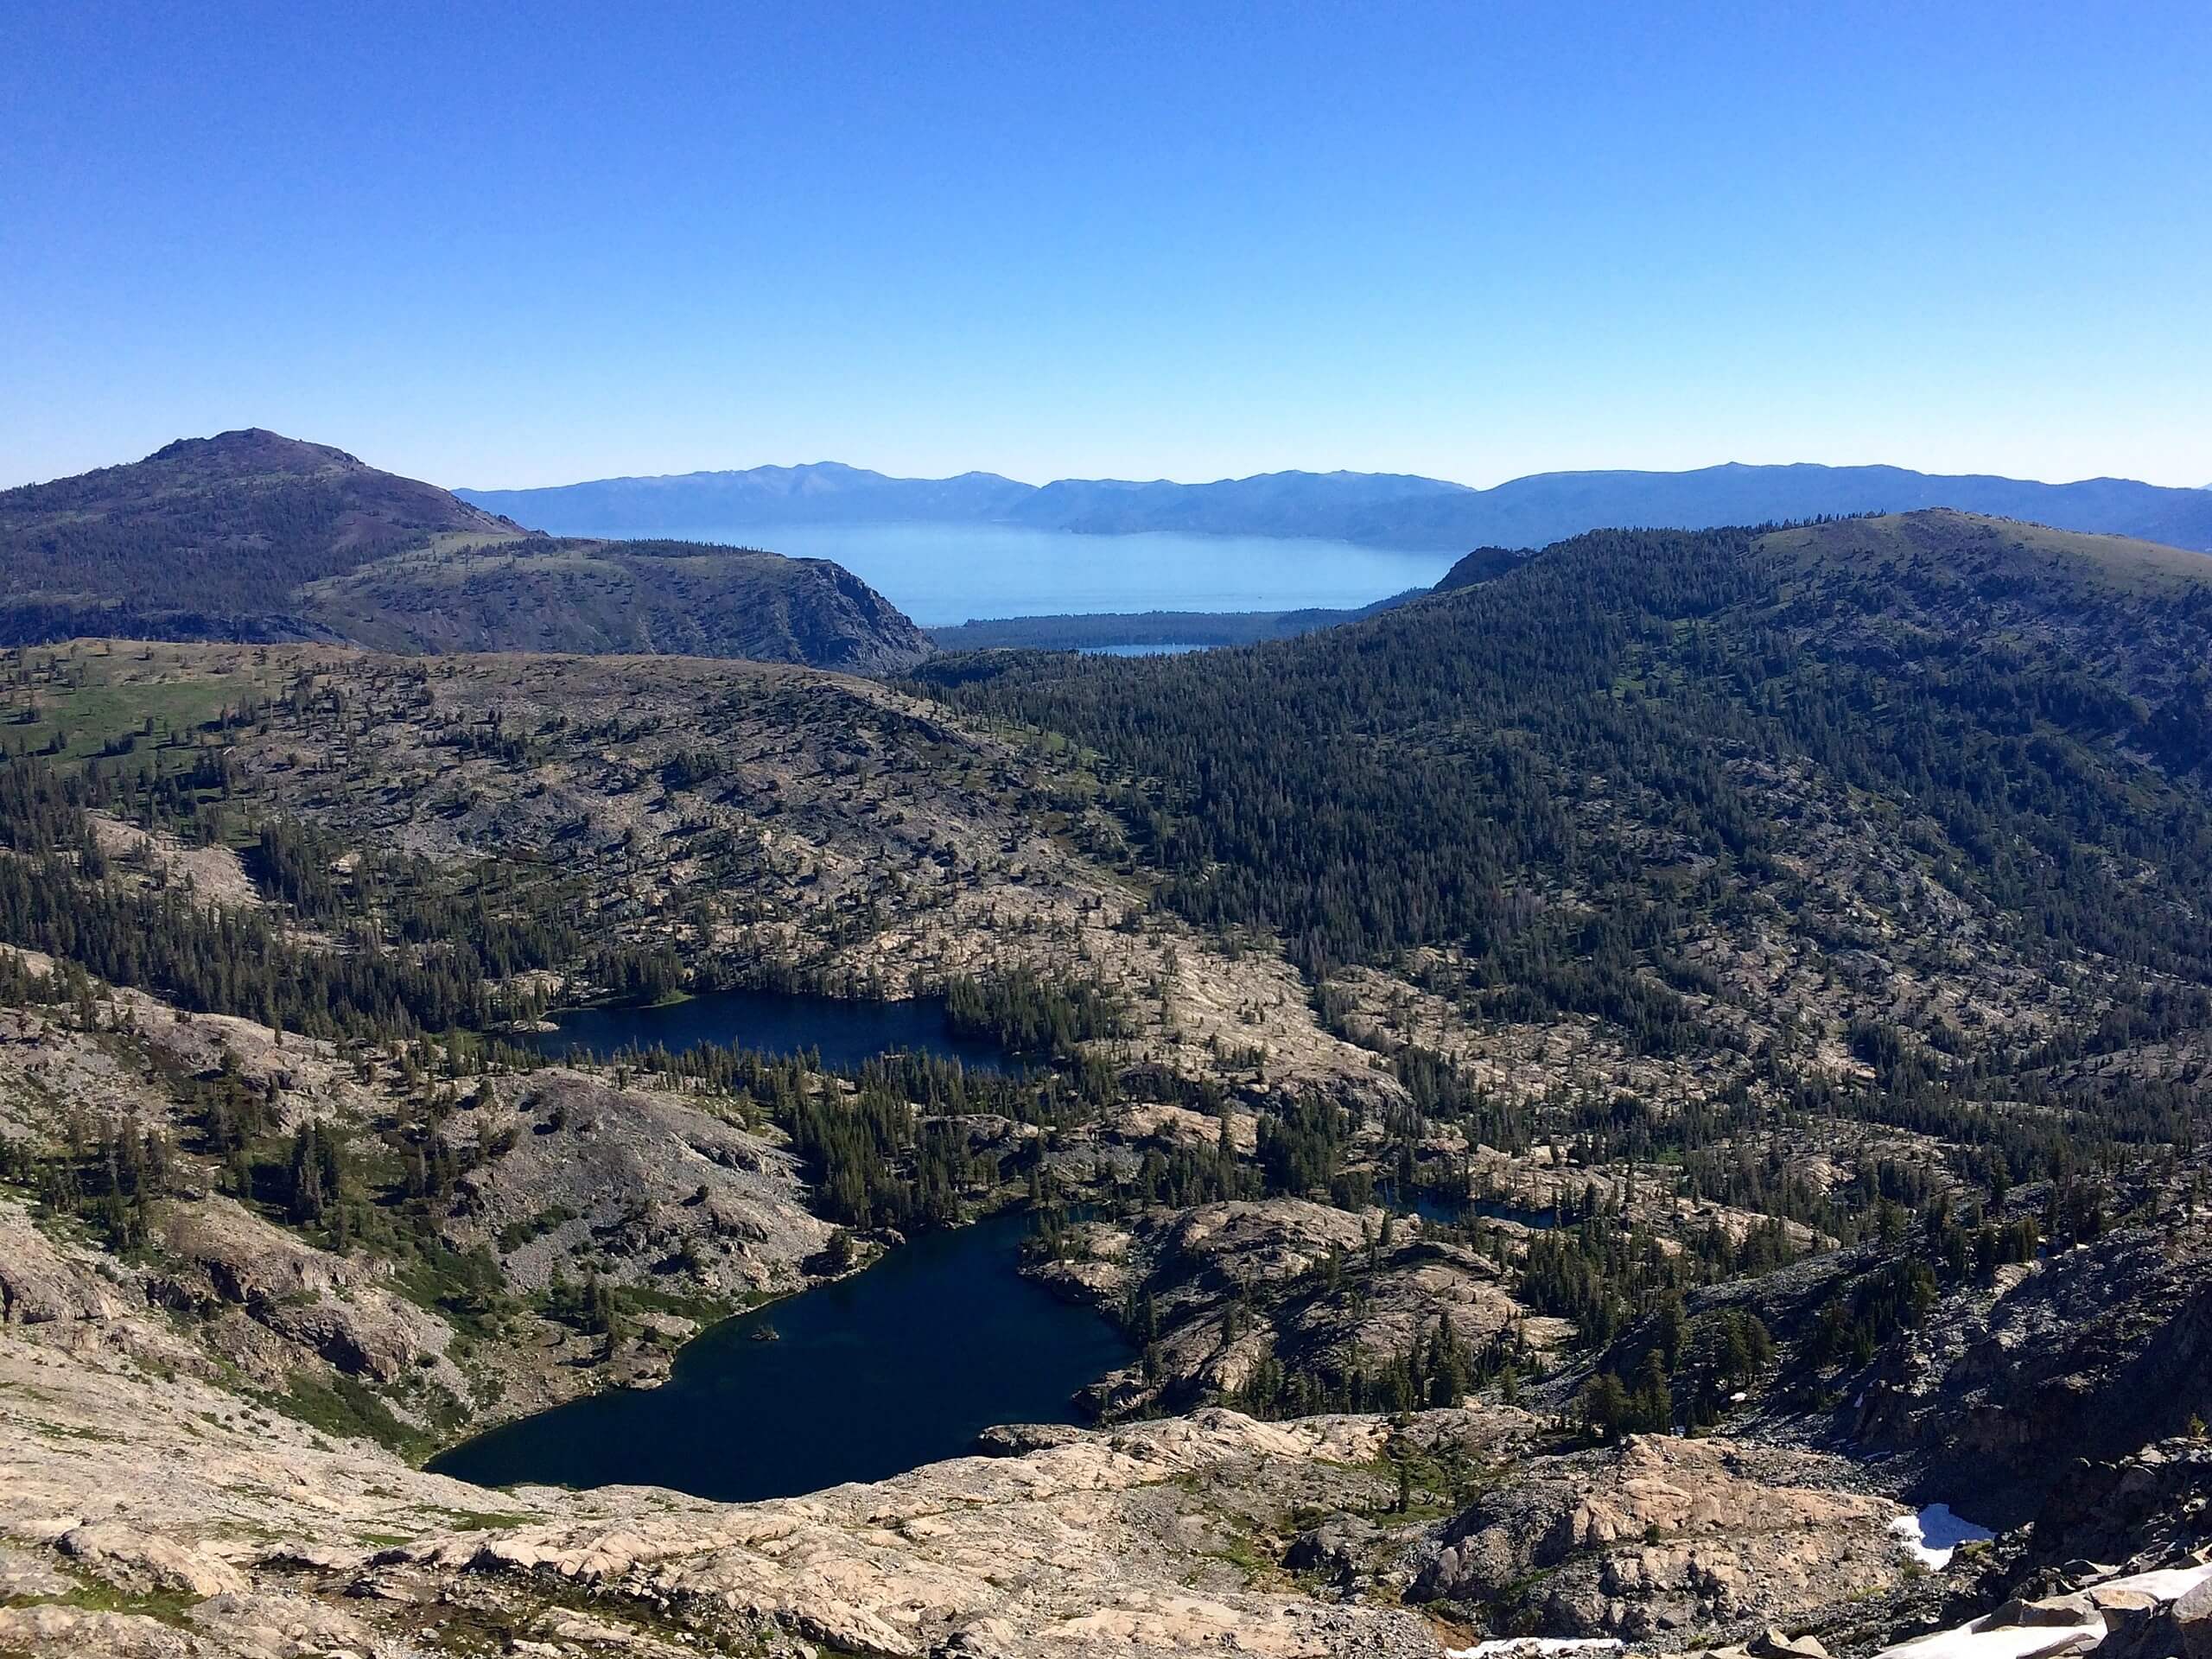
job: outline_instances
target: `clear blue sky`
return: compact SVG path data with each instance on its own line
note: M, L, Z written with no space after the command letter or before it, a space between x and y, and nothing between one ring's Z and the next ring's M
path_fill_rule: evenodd
M442 483L492 486L833 457L896 472L1207 478L1291 467L1416 471L1485 484L1535 469L1817 459L2066 478L2109 473L2190 486L2212 481L2212 12L2202 0L2106 3L1158 5L61 3L0 6L0 485L138 456L175 436L260 423Z

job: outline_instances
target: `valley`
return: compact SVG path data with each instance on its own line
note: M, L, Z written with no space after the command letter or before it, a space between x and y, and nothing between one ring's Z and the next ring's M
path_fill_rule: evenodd
M798 5L197 7L76 0L1 20L0 772L0 1659L2212 1659L2212 493L2211 72L2203 5L1784 7Z
M2212 566L2173 550L1934 512L1773 529L1597 533L1505 562L1480 554L1430 594L1295 637L1172 656L930 649L876 672L656 651L461 650L472 639L57 639L0 657L0 1652L667 1652L1441 1654L1491 1636L1610 1640L1676 1654L1808 1637L1855 1656L2212 1545L2212 1230L2204 1128L2212 817L2202 776ZM1933 1570L1904 1550L1892 1523L1937 1500L1999 1534ZM561 543L461 554L480 609L531 591Z

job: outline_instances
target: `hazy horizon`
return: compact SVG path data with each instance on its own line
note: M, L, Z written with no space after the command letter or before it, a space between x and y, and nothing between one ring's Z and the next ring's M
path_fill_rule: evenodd
M1247 474L1179 477L1168 474L1142 478L1075 472L1046 478L1025 478L986 467L963 467L941 474L910 474L836 457L826 456L806 461L740 462L670 471L607 474L531 485L426 480L445 488L467 494L561 488L577 484L631 480L655 481L766 471L796 472L820 467L844 467L899 481L938 481L971 475L992 476L1036 489L1058 482L1172 484L1186 488L1285 475L1325 477L1344 474L1375 477L1401 476L1452 485L1478 493L1525 478L1583 473L1674 474L1739 467L1805 466L1824 467L1889 467L1929 475L1979 475L2061 486L2108 479L2176 488L2212 488L2212 485L2165 485L2152 480L2114 474L2086 474L2076 478L2043 478L2019 472L1986 472L1971 474L1952 474L1892 460L1840 462L1803 457L1788 461L1758 462L1733 459L1666 468L1601 466L1542 467L1481 483L1397 467L1360 468L1295 465L1271 466Z

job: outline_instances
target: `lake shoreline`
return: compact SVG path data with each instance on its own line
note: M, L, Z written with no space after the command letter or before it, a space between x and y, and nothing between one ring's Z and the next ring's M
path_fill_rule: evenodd
M1095 1421L1080 1391L1130 1357L1128 1338L1095 1310L1066 1302L1022 1272L1022 1246L1034 1214L1017 1198L956 1225L914 1234L850 1271L763 1301L700 1329L678 1349L665 1381L649 1389L609 1387L475 1433L429 1458L423 1468L494 1491L530 1484L584 1490L611 1484L659 1485L722 1503L796 1496L856 1479L875 1479L969 1452L982 1431L1006 1422L1057 1422L1080 1428ZM773 1314L777 1341L753 1339ZM770 1440L751 1432L771 1420L779 1432Z
M1168 610L1222 613L1362 609L1400 594L1434 585L1465 550L1382 548L1332 539L1160 531L1098 532L1034 529L987 522L878 522L782 524L758 520L652 530L648 537L760 549L794 557L830 559L861 578L925 630L997 618Z
M554 1061L584 1059L604 1065L625 1052L649 1052L658 1047L679 1054L703 1046L722 1046L782 1059L812 1052L827 1069L851 1071L883 1054L925 1053L974 1070L1017 1076L1037 1061L987 1037L964 1035L954 1028L943 995L883 999L840 996L830 993L734 987L685 993L651 1002L605 1001L550 1011L538 1029L515 1033L524 1046Z

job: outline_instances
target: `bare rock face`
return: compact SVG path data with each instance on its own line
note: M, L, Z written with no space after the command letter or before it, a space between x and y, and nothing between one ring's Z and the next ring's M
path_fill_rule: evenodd
M65 1258L19 1209L0 1206L0 1324L34 1325L76 1321L105 1321L119 1318L130 1306L118 1288L80 1262Z
M149 1616L86 1610L50 1602L20 1607L0 1607L0 1651L41 1655L86 1656L86 1659L194 1659L214 1651L186 1633Z
M1236 1396L1260 1366L1269 1362L1344 1383L1355 1369L1375 1377L1420 1341L1433 1341L1448 1331L1454 1341L1474 1349L1519 1325L1527 1312L1505 1289L1501 1268L1464 1243L1429 1236L1420 1222L1374 1209L1353 1212L1300 1198L1280 1197L1150 1211L1126 1225L1098 1221L1077 1227L1073 1257L1033 1264L1029 1271L1062 1294L1117 1314L1139 1294L1150 1298L1159 1325L1149 1370L1131 1366L1093 1389L1094 1402L1109 1416Z
M389 1383L441 1356L452 1334L444 1323L382 1287L382 1264L315 1249L225 1198L171 1203L161 1220L161 1240L167 1261L149 1291L170 1306L208 1314L234 1308L289 1347L313 1353L340 1371ZM276 1384L296 1357L238 1328L223 1345L232 1360Z
M2145 1447L2130 1458L2107 1462L2079 1461L2055 1484L2032 1523L2031 1565L2058 1568L2074 1560L2120 1561L2204 1548L2212 1539L2212 1440L2174 1439Z
M1530 1617L1548 1634L1649 1640L1790 1621L1826 1602L1889 1587L1903 1579L1908 1563L1886 1529L1894 1504L1840 1489L1847 1467L1835 1459L1712 1441L1635 1436L1618 1446L1530 1463L1449 1524L1411 1595L1478 1605L1490 1618Z
M667 1268L682 1266L694 1294L734 1301L750 1290L790 1287L800 1281L800 1265L823 1249L833 1230L805 1208L806 1192L794 1159L758 1135L672 1096L615 1088L579 1072L557 1071L507 1081L447 1127L449 1136L493 1153L461 1180L460 1199L446 1232L457 1249L483 1246L498 1251L509 1280L525 1288L543 1288L577 1254L588 1251L608 1262L602 1271L620 1283L664 1284Z
M1215 1203L1183 1212L1175 1217L1158 1248L1160 1255L1188 1261L1198 1268L1198 1277L1212 1276L1238 1281L1287 1281L1323 1262L1333 1251L1362 1249L1383 1217L1379 1211L1363 1216L1299 1198Z
M26 1548L0 1544L0 1602L67 1595L76 1586L76 1581L57 1569L44 1557Z
M932 1465L883 1482L672 1519L640 1513L613 1525L542 1525L496 1535L440 1536L378 1558L385 1575L466 1572L510 1580L556 1580L613 1595L652 1595L683 1614L765 1620L843 1649L895 1656L1193 1654L1230 1651L1318 1659L1334 1655L1438 1655L1440 1645L1424 1618L1393 1607L1340 1607L1280 1592L1214 1564L1180 1540L1211 1536L1189 1484L1241 1466L1298 1467L1370 1458L1389 1431L1378 1419L1340 1419L1274 1426L1219 1410L1108 1434L1084 1434L1013 1458L969 1458Z
M56 1546L62 1554L90 1566L109 1581L135 1591L169 1590L204 1598L243 1590L247 1583L243 1573L174 1540L141 1530L124 1522L111 1519L78 1526L60 1537Z
M2179 1433L2193 1414L2212 1417L2212 1230L2199 1225L2171 1237L2145 1228L2124 1231L2001 1276L1994 1291L1957 1298L1885 1357L1853 1426L1864 1444L1908 1451L1924 1458L1942 1478L1994 1489L2008 1479L2037 1492L2059 1471L2056 1458L2124 1459L2153 1439Z
M318 1296L355 1283L363 1275L340 1257L319 1249L251 1215L231 1200L218 1199L174 1205L162 1219L162 1243L179 1265L174 1274L177 1292L243 1306L273 1304L294 1298Z

